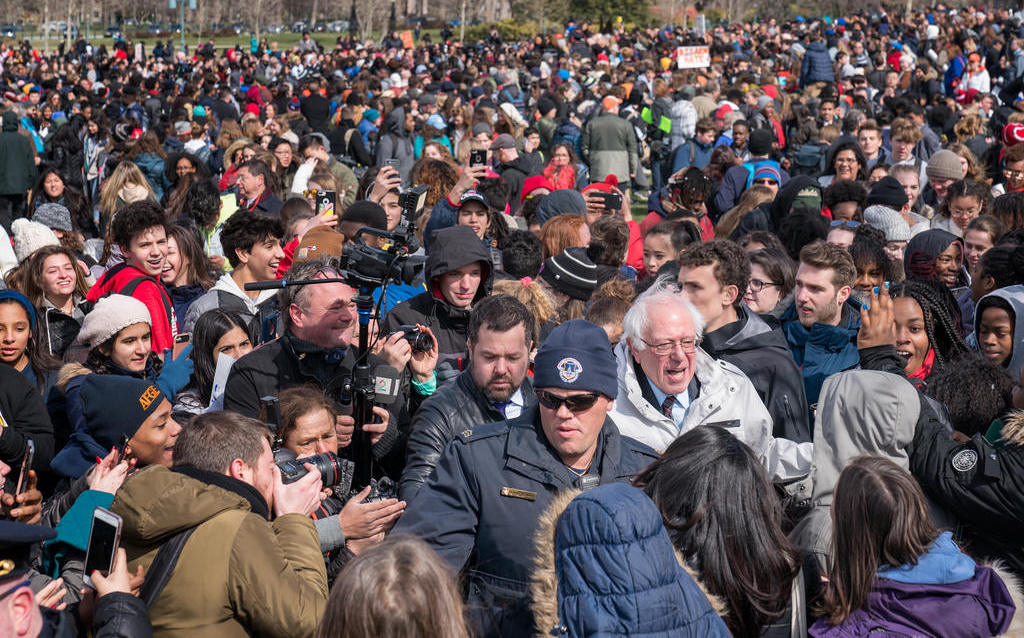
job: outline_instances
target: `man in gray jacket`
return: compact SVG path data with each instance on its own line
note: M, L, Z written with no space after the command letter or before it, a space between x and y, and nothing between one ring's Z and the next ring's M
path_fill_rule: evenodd
M713 359L699 347L705 322L694 306L675 290L672 282L659 282L635 300L623 321L624 338L615 349L619 390L611 416L623 435L637 440L661 452L680 435L694 428L706 425L721 425L751 448L762 460L771 477L786 481L806 476L810 472L812 445L773 437L771 417L748 378L732 364Z
M616 96L608 95L601 100L601 113L586 125L582 134L581 149L583 157L589 166L591 182L603 182L608 174L615 174L619 183L626 184L636 175L638 167L638 148L636 134L630 124L618 115L620 101Z

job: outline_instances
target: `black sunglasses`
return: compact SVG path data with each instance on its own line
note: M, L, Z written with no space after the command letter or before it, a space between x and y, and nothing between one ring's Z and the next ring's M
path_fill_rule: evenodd
M539 402L545 408L557 411L564 404L571 412L582 412L588 410L594 405L601 394L595 392L570 396L566 397L561 397L547 391L541 390L537 390L536 395Z

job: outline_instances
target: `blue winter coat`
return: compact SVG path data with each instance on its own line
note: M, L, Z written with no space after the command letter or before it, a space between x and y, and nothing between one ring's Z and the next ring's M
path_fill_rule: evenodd
M677 561L674 550L656 506L641 490L625 484L614 483L584 492L572 499L559 515L557 500L546 516L538 535L538 545L551 541L553 546L541 556L542 565L534 574L533 603L537 628L542 634L568 638L634 636L676 638L729 636L728 630L697 583Z
M817 322L808 330L798 321L795 302L784 313L781 320L790 350L796 363L800 367L804 381L807 401L811 407L817 403L825 379L832 374L856 367L860 363L856 340L860 324L860 304L851 297L846 301L838 327Z
M466 569L467 603L477 637L525 638L533 635L528 593L530 577L534 567L534 536L540 518L558 493L578 486L578 477L568 470L548 442L541 427L539 411L534 406L515 419L482 425L460 432L445 449L431 474L395 526L394 533L411 533L429 543L456 573ZM620 434L610 418L606 418L599 439L599 446L589 476L596 476L599 483L626 482L658 457L652 449Z
M807 48L801 64L800 87L804 88L817 82L835 83L835 76L831 58L823 42L818 41L810 44Z

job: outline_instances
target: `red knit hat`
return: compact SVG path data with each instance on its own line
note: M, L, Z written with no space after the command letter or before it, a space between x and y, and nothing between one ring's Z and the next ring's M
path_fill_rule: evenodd
M1008 148L1024 142L1024 123L1010 123L1005 126L1002 132L1002 142Z
M550 193L556 189L545 175L533 175L524 180L520 198L522 203L529 197L530 193L537 189L547 189Z
M595 190L606 192L612 192L612 187L617 187L619 183L616 174L610 174L606 176L605 181L592 183L585 187L581 192L585 192Z

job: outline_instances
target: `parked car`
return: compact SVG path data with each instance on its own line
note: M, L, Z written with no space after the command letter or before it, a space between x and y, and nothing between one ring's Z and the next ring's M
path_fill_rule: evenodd
M348 30L349 26L349 20L336 20L328 23L327 26L328 30L332 32L343 32Z
M291 26L291 31L294 33L301 33L308 30L307 25L305 21L295 21Z

